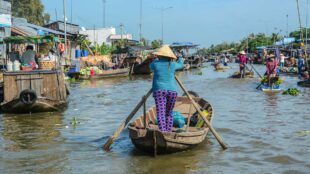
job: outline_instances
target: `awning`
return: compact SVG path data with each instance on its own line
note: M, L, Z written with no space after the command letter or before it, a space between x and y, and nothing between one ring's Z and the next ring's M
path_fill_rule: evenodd
M17 44L24 43L30 43L34 44L47 43L55 42L59 41L59 38L57 37L52 36L48 35L49 36L13 36L4 38L3 41L5 43L13 43Z

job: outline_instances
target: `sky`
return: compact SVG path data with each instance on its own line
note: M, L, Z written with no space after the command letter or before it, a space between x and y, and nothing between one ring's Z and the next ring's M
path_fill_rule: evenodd
M164 41L169 44L175 42L192 42L201 45L201 47L208 47L212 44L217 44L223 42L237 42L251 33L279 33L286 35L288 25L288 31L298 30L299 26L296 0L143 0L142 10L142 30L143 36L149 40L160 39L162 34L161 8L170 8L163 12L164 20L163 19L164 29ZM134 39L139 40L140 6L140 0L106 0L106 26L115 27L120 34L120 24L124 24L124 29L126 33L133 33ZM103 0L67 0L67 16L68 20L78 24L82 27L89 28L98 28L103 27ZM58 20L63 20L63 0L42 0L46 10L51 16L52 21L56 21L56 12ZM306 25L307 0L300 0L300 5L302 25Z

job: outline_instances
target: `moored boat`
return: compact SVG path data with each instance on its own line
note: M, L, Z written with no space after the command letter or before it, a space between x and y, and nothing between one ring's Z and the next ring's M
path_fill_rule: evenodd
M298 85L302 87L310 87L310 80L303 80L305 81L301 81L297 82Z
M62 111L67 105L67 99L69 92L65 84L63 73L61 71L53 70L34 70L32 71L4 72L3 76L3 101L1 104L1 111L8 113L23 113L46 112Z
M170 153L187 150L192 148L200 144L205 140L206 136L210 129L203 123L201 127L198 127L194 125L186 126L182 129L173 128L172 132L168 133L164 133L159 130L156 121L156 108L157 107L153 106L144 114L138 118L128 126L129 131L129 135L135 147L143 151L151 153L155 152L159 154ZM187 117L186 120L188 120L188 117L194 114L194 116L196 111L187 97L178 97L175 106L174 111L180 112L183 116ZM207 111L208 113L207 119L212 123L213 114L213 110L211 105L205 100L201 98L195 97L194 99L199 105L202 109Z
M253 71L249 71L247 70L245 74L245 78L254 78L254 72ZM235 72L234 74L229 77L231 78L241 78L241 76L240 72Z
M91 75L81 75L80 73L79 78L80 80L84 80L99 79L109 78L116 77L125 77L129 75L129 70L131 69L127 68L123 68L123 69L106 70L102 70L102 72L97 74Z

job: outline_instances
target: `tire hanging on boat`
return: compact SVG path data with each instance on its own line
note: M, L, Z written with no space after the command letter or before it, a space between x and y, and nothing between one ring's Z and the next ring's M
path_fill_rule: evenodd
M20 93L20 101L23 103L27 105L31 105L35 103L37 99L37 95L35 91L28 89L24 90Z

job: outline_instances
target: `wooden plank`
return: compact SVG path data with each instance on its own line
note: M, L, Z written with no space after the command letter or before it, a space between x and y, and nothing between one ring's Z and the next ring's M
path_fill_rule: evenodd
M16 80L16 76L8 76L4 75L4 100L5 102L9 102L13 100L14 99L19 97L17 93L17 87Z
M150 110L150 118L153 124L157 123L156 122L156 108L154 107L153 106Z

